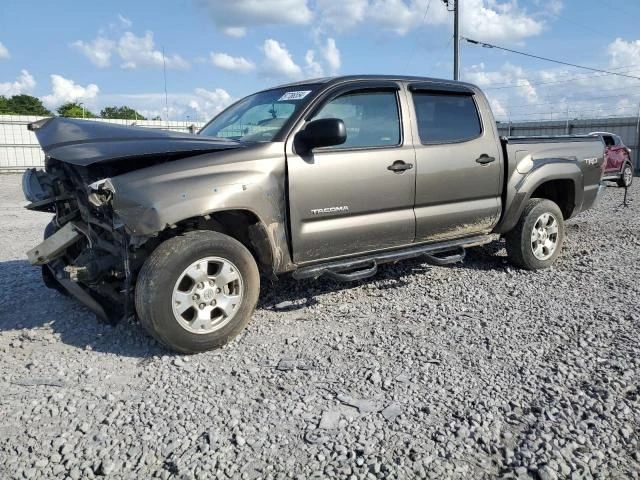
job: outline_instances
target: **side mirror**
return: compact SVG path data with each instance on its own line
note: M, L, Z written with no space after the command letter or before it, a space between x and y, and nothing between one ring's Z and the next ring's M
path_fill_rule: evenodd
M347 137L346 127L343 120L335 118L324 118L311 121L306 125L305 129L297 133L295 138L296 144L304 150L310 151L314 148L338 145L342 144L346 141Z

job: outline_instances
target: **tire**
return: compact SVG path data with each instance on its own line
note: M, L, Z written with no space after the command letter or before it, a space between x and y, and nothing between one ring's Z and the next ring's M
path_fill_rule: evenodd
M620 187L631 187L633 180L633 168L631 164L625 163L621 172L620 177L617 181L617 185Z
M258 299L260 288L259 272L253 256L240 242L224 234L208 231L194 231L168 240L159 245L147 259L141 269L136 283L135 304L140 322L151 336L170 349L182 353L195 353L210 350L224 345L240 333L250 321Z
M547 268L554 264L561 250L565 235L565 230L562 212L555 202L545 199L535 198L529 200L524 209L516 226L505 235L507 252L510 260L515 266L529 270L537 270ZM545 215L548 221L545 228ZM553 244L553 248L548 247Z

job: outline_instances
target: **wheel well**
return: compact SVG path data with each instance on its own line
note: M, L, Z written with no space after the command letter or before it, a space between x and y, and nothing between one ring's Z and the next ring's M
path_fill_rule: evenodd
M559 180L551 180L544 183L537 187L535 191L532 193L531 198L542 198L550 200L557 204L562 212L564 219L570 218L575 208L575 185L572 179L561 179Z
M197 230L210 230L220 232L237 240L249 250L261 267L266 268L273 268L273 258L270 241L266 230L259 218L253 212L246 210L228 210L214 213L207 215L186 219L177 223L176 228L177 232Z

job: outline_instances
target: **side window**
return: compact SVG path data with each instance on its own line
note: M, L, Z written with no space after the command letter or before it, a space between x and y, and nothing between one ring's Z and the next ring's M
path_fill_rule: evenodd
M616 143L615 142L612 136L608 135L604 135L603 138L604 142L606 146L612 146Z
M345 94L334 99L325 104L312 119L331 118L338 118L344 121L347 131L347 139L344 144L333 147L326 147L326 149L339 148L355 148L392 146L399 145L401 136L400 129L400 119L396 91L359 91Z
M482 129L478 113L475 103L471 95L452 94L429 92L413 92L413 99L416 112L419 135L422 143L461 141L471 139L481 135Z

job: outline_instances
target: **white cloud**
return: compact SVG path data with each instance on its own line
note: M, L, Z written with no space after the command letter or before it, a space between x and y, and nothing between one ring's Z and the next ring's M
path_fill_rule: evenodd
M558 15L562 11L563 7L563 0L534 0L534 4L539 7L542 8L553 16Z
M51 94L42 97L43 102L50 107L55 107L66 102L73 102L81 100L95 100L99 92L98 86L94 84L90 84L85 87L77 84L72 80L56 74L51 75L52 90Z
M324 75L324 70L319 62L315 61L315 52L312 50L307 50L305 57L305 62L306 64L305 69L305 73L310 77L320 77Z
M72 47L83 54L95 65L99 67L108 67L111 63L112 52L115 46L115 42L107 38L99 36L91 42L77 41L71 44Z
M238 38L244 37L246 35L247 29L244 27L228 27L223 29L223 33L224 33L229 36L233 37Z
M19 77L13 82L8 82L0 83L0 95L6 96L10 96L22 94L30 91L36 86L36 82L31 74L26 70L21 70Z
M324 76L326 71L332 74L336 74L341 65L341 54L333 38L327 38L324 44L318 40L319 32L316 33L316 45L318 45L319 54L324 61L324 66L316 57L316 51L312 49L306 51L304 72L309 77L319 77Z
M267 39L261 48L264 54L264 59L262 67L265 74L270 77L286 77L294 79L302 77L302 69L294 61L290 53L284 45L273 39Z
M107 67L111 65L112 56L117 54L122 61L121 68L128 69L134 69L142 67L163 67L163 56L162 51L155 48L153 32L147 30L144 36L138 36L128 30L133 24L132 20L118 13L118 23L110 23L107 31L101 29L97 37L92 41L86 41L78 40L70 44L72 48L86 56L93 64L99 67ZM164 59L166 63L166 67L170 69L185 69L190 66L188 61L178 54L165 53Z
M416 0L411 0L408 4L403 0L373 0L372 4L367 8L368 18L376 25L382 29L392 31L400 35L404 35L410 30L418 26L421 22L423 17L424 7L423 3Z
M225 90L220 88L210 91L203 88L196 88L195 90L196 98L189 105L205 115L205 116L210 117L218 113L233 102L233 99L229 93Z
M636 115L640 96L640 86L636 80L617 76L578 71L564 68L525 71L522 67L508 63L489 71L483 63L463 70L463 79L481 85L489 99L494 113L498 120L505 121L509 118L515 121L528 120L563 120L567 118L584 118L602 116ZM611 64L616 61L614 52L609 52ZM639 70L637 66L635 71L623 70L633 75ZM619 67L609 66L608 69L612 70Z
M317 9L320 13L319 17L321 22L331 27L340 32L350 29L363 21L368 7L368 0L344 0L340 1L332 0L316 0Z
M211 52L210 54L211 62L218 67L226 70L244 73L251 71L255 68L255 64L243 57L234 57L227 54L219 52Z
M230 94L223 89L217 88L213 90L208 90L204 88L197 88L191 93L173 93L168 94L169 120L190 120L203 122L208 120L234 101ZM153 118L157 116L166 119L165 97L164 93L144 93L140 94L111 94L101 95L99 103L103 106L110 105L128 105L135 109L147 118Z
M610 66L615 68L627 66L635 66L640 64L640 40L630 41L626 41L620 38L616 38L613 42L608 45L607 50L610 60Z
M134 69L139 67L148 66L163 67L163 55L161 51L154 48L153 32L147 31L143 37L139 37L131 32L125 32L119 40L117 50L119 55L123 61L121 67L125 69ZM184 69L189 67L189 63L177 54L165 54L164 59L167 68L178 69Z
M495 0L467 0L461 12L461 29L464 35L475 36L475 39L488 42L495 41L521 42L524 38L537 35L542 32L543 24L524 11L519 9L515 0L499 3Z
M118 19L122 27L127 29L132 27L133 23L130 19L121 14L118 14Z
M508 116L508 112L507 111L503 106L501 102L497 98L493 98L491 99L490 100L490 105L493 113L495 117L500 118L504 118Z
M334 73L338 71L341 65L341 54L333 38L328 38L324 47L321 52L323 57L327 63L330 72Z
M247 27L272 25L302 25L311 22L312 14L307 4L307 0L236 0L232 1L222 0L197 0L198 4L208 12L215 25L225 33L234 36L244 36Z
M6 59L10 57L10 55L8 49L6 48L2 42L0 42L0 59Z
M340 32L350 29L358 25L370 23L373 27L403 35L424 25L447 26L452 25L452 15L441 1L432 1L425 19L425 0L344 0L339 2L334 0L316 0L317 12L320 24ZM489 41L520 42L525 38L540 34L544 25L525 10L519 7L516 0L466 0L461 7L461 33L482 40ZM553 10L562 4L557 0L553 0ZM549 10L546 6L540 5L540 9Z

